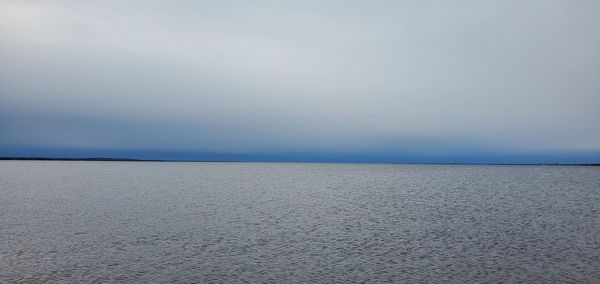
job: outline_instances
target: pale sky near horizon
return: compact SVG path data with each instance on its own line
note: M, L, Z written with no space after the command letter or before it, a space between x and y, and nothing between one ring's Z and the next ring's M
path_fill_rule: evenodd
M600 1L133 1L0 1L0 149L0 155L43 155L38 149L60 149L85 155L85 151L144 151L259 154L314 153L342 155L349 153L389 155L390 160L427 155L433 161L438 157L481 156L492 162L503 155L562 155L562 161L596 162L600 154ZM580 158L568 160L572 153Z

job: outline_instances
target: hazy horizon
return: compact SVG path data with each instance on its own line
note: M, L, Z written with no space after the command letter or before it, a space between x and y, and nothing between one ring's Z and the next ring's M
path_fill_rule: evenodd
M2 0L0 8L0 156L61 157L105 157L151 159L409 163L600 163L600 22L598 1L459 1L455 2L389 1L360 2L356 1L260 1L253 3L241 1L105 1L99 2Z

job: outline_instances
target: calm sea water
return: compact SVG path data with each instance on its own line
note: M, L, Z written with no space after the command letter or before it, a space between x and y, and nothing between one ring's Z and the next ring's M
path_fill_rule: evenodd
M0 282L267 282L278 283L301 282L410 282L414 283L547 282L600 283L600 167L554 166L475 166L310 164L196 163L0 161Z

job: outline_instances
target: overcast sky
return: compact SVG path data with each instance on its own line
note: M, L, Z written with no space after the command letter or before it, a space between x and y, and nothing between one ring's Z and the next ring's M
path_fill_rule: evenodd
M171 158L168 153L190 153L177 158L200 158L210 154L222 154L236 160L245 155L294 158L348 160L377 156L379 161L516 161L598 162L600 155L600 0L488 1L52 1L0 0L0 155L129 155L146 153L144 157Z

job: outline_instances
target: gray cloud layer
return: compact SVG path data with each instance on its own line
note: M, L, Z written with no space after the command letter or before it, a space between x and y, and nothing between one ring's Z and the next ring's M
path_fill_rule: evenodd
M233 152L281 151L449 151L468 148L499 152L600 151L600 1L200 1L1 1L0 11L0 146L40 146L112 149L154 149Z

